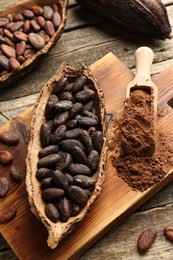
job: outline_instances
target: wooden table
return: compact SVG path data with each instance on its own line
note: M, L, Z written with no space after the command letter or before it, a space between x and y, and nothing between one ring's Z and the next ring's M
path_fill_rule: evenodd
M39 91L52 75L62 62L77 64L84 63L91 64L105 55L109 52L113 52L127 67L133 71L135 67L134 54L136 48L145 45L153 49L155 55L151 73L152 77L173 64L173 40L152 40L147 37L143 37L139 36L135 33L130 33L98 16L86 11L78 6L74 0L69 0L68 19L66 28L58 43L55 48L51 50L38 69L8 89L4 90L0 90L0 125L4 124L25 110L33 104ZM148 259L172 259L173 249L173 244L165 239L163 232L164 226L173 223L173 184L171 183L134 213L115 229L110 230L81 257L80 260L91 259L99 260L106 259ZM136 240L140 233L146 228L154 225L158 230L158 236L152 248L143 256L139 255L136 249ZM14 260L18 259L5 240L0 235L0 259ZM171 25L173 25L173 1L169 0L162 0L166 6L168 13ZM10 0L6 1L0 0L0 9L16 1Z

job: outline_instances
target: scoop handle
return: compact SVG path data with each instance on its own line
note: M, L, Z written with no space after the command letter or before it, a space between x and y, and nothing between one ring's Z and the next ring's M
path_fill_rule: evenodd
M151 68L153 60L153 56L154 56L153 52L149 47L143 46L139 48L138 48L135 53L136 67L136 78L138 78L138 84L138 85L142 84L139 81L143 81L147 83L146 81L149 80L151 80L150 75Z

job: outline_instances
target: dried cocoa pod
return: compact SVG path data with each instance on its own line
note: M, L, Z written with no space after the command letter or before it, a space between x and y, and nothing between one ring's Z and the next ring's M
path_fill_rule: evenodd
M135 31L142 34L151 36L153 38L157 38L162 39L171 38L170 34L171 32L171 28L168 17L166 9L164 5L161 0L144 0L146 1L138 0L140 1L132 0L121 0L123 1L116 0L108 1L104 0L104 1L100 0L96 1L88 0L75 0L80 4L85 7L89 8L96 12L97 12L118 23L128 28L132 31Z
M47 229L49 234L48 240L48 244L51 248L55 248L59 242L68 232L74 224L78 222L84 218L91 205L95 200L101 190L105 175L104 172L104 165L106 161L106 129L105 110L103 94L95 78L87 67L72 67L68 65L62 65L61 67L45 86L42 90L34 106L31 122L31 135L30 142L28 146L26 184L30 206L34 214L40 219ZM55 104L65 101L65 104L76 103L75 98L76 94L84 102L88 103L88 99L92 98L92 108L90 112L95 108L97 118L87 114L87 128L94 125L96 130L102 132L103 136L103 145L99 155L99 162L97 161L97 171L92 161L92 170L87 166L88 156L90 152L93 148L92 139L88 132L78 125L82 115L81 105L74 119L69 116L71 108L67 108L70 110L64 112L58 111L50 117L51 109L50 102L52 95L58 96L59 101ZM59 160L54 162L52 167L48 160L40 165L40 161L53 154L47 154L47 148L52 146L52 135L58 127L62 128L64 125L67 128L65 136L57 140ZM54 213L58 211L60 217L54 218ZM84 140L81 138L82 130L85 133ZM74 176L81 175L84 177L75 177L76 184L74 184ZM74 91L73 87L76 83L78 84ZM63 96L68 99L61 99ZM82 96L86 94L88 98ZM43 167L38 170L38 166ZM45 152L45 150L47 155L43 156ZM74 161L79 162L81 163L74 163ZM64 94L66 92L71 94ZM88 84L88 87L84 86ZM91 92L92 96L89 96Z
M1 43L2 53L5 56L0 57L0 65L7 71L0 74L0 87L10 86L16 81L21 78L35 68L39 64L49 51L52 47L53 48L59 39L65 27L67 18L67 10L68 0L56 0L50 1L46 0L44 1L38 0L36 4L30 0L22 0L15 3L0 11L0 25L1 31L6 30L4 34L0 35L2 36L0 41ZM25 60L21 63L16 55L15 48L16 50L16 42L20 44L20 40L27 41L29 37L32 46L36 49L32 50L24 50L26 51L21 50L22 53L20 55L24 56L26 60L30 60L26 63ZM8 57L16 58L16 61L12 60L11 66L9 66ZM58 7L58 11L54 11L53 7L55 3ZM47 35L47 37L42 37L43 35L40 31L45 32L44 36ZM8 36L5 34L6 32ZM18 49L18 53L20 52Z

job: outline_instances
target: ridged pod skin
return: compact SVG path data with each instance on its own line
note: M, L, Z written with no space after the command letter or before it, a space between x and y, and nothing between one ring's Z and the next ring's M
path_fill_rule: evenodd
M90 8L94 11L99 13L115 21L124 26L129 28L133 31L136 31L137 33L149 35L153 38L157 38L162 39L171 38L170 34L171 32L171 28L168 17L166 9L162 2L159 0L98 0L94 1L90 0L75 0L83 6Z
M0 87L4 87L8 86L12 84L19 79L22 78L40 64L40 63L45 56L55 45L63 32L64 29L66 24L67 16L67 12L68 0L43 0L45 1L39 0L21 0L0 11L0 18L5 18L10 14L21 13L24 9L28 9L33 6L37 5L42 7L45 5L49 5L57 4L59 8L59 10L58 11L61 17L61 22L54 34L46 45L42 49L37 51L31 58L27 60L21 65L19 70L14 72L10 72L7 74L0 77Z
M28 193L28 197L31 210L47 229L49 235L48 238L48 244L52 249L56 247L61 239L69 234L74 228L74 224L82 220L101 191L103 182L105 177L105 168L107 149L106 130L105 109L103 93L98 84L96 80L93 76L91 72L86 66L76 67L72 67L68 65L63 64L53 77L46 84L41 91L39 96L34 106L31 121L31 132L30 141L28 147L28 153L26 161L27 168L26 181L26 188ZM63 77L68 77L72 78L81 76L82 75L86 76L88 80L92 82L95 90L96 96L96 108L98 112L100 120L101 129L103 136L103 144L101 149L99 162L97 170L93 173L92 177L95 181L95 185L93 190L85 205L78 214L78 215L70 217L67 222L63 222L59 221L55 223L48 218L45 213L45 204L43 200L41 195L40 184L36 177L37 165L39 159L38 154L41 148L40 133L40 128L42 124L46 122L45 113L45 108L56 82Z

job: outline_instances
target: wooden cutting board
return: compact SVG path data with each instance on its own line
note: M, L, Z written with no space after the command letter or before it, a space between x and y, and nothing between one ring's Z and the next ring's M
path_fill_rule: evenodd
M108 151L108 158L106 166L106 178L101 193L88 214L83 221L79 223L74 231L66 238L62 241L56 249L52 250L47 246L47 231L31 212L28 203L24 180L20 185L13 182L10 176L10 167L6 167L0 166L0 176L7 176L10 182L10 189L6 197L0 201L0 212L6 206L10 204L15 204L17 208L17 214L14 220L6 224L0 226L0 231L20 259L24 260L43 259L55 260L56 259L76 259L90 246L110 228L120 223L135 210L170 182L173 180L173 173L169 172L165 178L158 184L144 192L138 192L134 191L121 179L117 176L111 164ZM123 113L124 106L126 84L132 80L133 75L124 64L111 53L109 53L91 66L91 70L98 80L104 92L105 96L106 109L107 113L115 118ZM26 143L28 138L29 130L29 124L32 108L30 108L10 123L0 128L0 132L7 131L14 128L21 135L21 141L19 145L12 147L7 147L4 145L0 144L0 149L6 149L12 152L14 158L13 165L17 165L25 176L25 160L27 151L27 147ZM154 81L158 87L159 95L159 106L166 111L166 115L158 123L160 128L166 131L173 130L173 110L167 103L173 106L173 93L172 89L173 83L173 66L172 66L154 78ZM110 137L111 129L111 124L109 124L108 133Z

